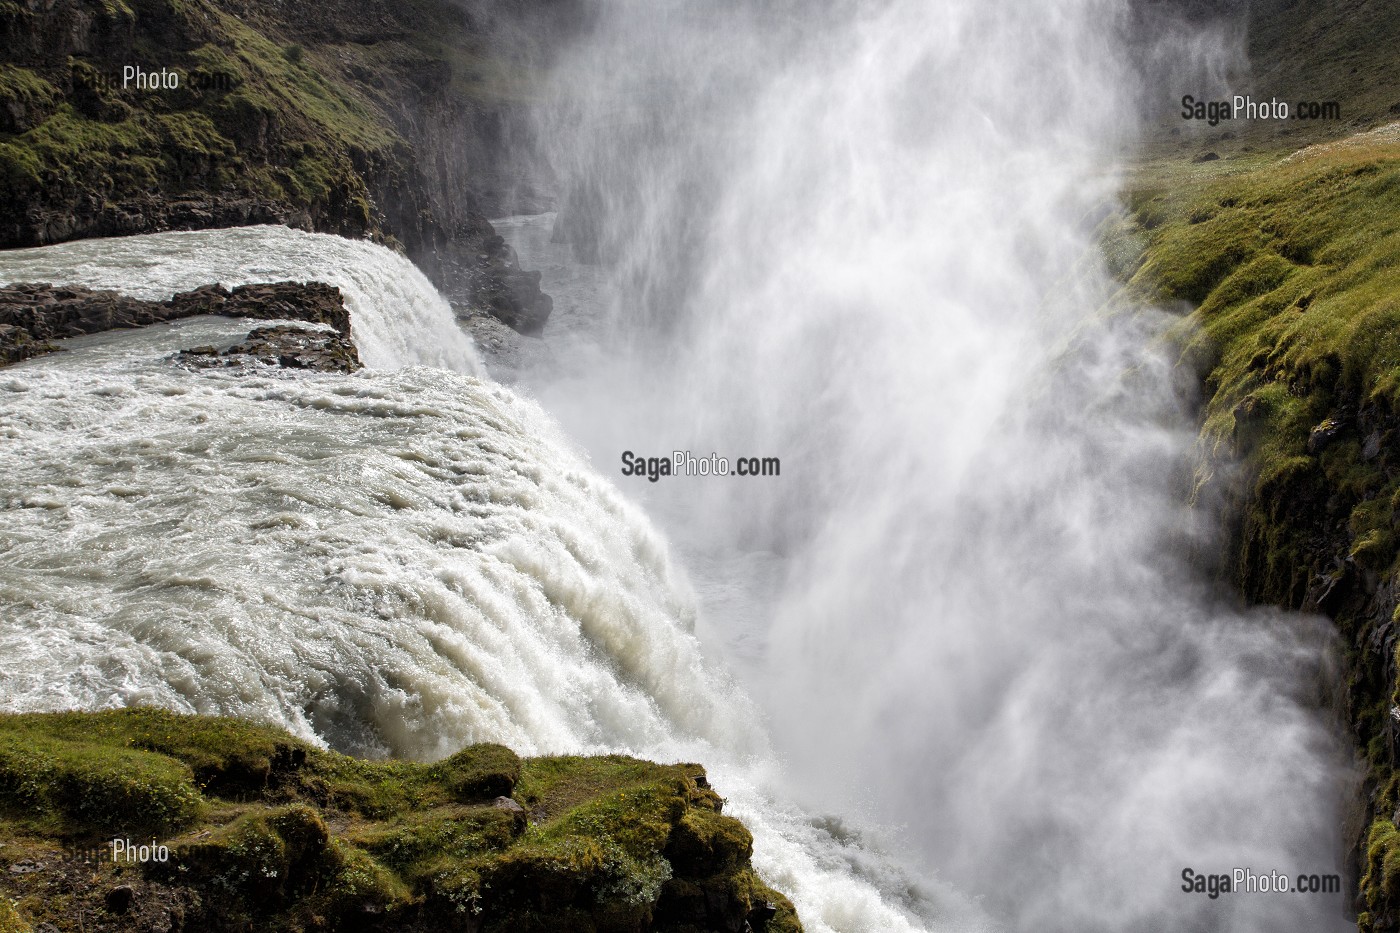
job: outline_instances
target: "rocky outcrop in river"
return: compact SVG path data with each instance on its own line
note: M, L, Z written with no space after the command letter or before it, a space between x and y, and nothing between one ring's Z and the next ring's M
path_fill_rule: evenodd
M114 330L163 323L201 314L272 321L300 321L328 328L318 331L284 326L253 331L248 342L219 355L212 347L189 352L190 359L209 366L211 357L234 363L238 358L254 358L282 366L348 372L361 367L352 339L349 314L339 289L323 283L281 283L243 285L230 291L217 284L178 294L165 301L150 301L84 287L43 284L19 284L0 287L0 365L11 364L60 349L53 341Z

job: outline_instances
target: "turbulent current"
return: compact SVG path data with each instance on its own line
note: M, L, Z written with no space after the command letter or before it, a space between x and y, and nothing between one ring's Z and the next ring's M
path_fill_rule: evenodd
M621 751L659 759L703 761L759 839L756 865L804 907L811 929L917 929L910 917L927 895L883 896L876 886L908 885L894 867L774 796L776 770L758 714L691 636L698 605L663 541L636 507L599 475L536 404L471 373L478 364L445 303L411 265L383 248L273 227L79 243L0 255L0 281L53 280L157 297L213 281L322 279L342 287L370 368L353 376L272 373L252 377L188 371L168 359L180 347L234 342L248 330L242 322L207 319L73 341L69 352L6 369L0 376L0 693L7 710L97 709L138 704L259 718L352 753L435 759L474 741L501 741L524 753ZM948 895L942 916L969 913Z

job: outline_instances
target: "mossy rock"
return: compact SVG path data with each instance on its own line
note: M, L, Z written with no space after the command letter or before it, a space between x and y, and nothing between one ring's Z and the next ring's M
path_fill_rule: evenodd
M495 744L478 744L463 750L434 766L434 777L445 784L455 798L463 802L469 802L498 797L510 797L521 774L521 760L509 749Z
M679 874L701 877L732 872L748 863L752 853L752 836L740 821L705 809L688 809L675 824L666 846L666 855Z
M764 885L749 865L752 838L740 823L719 813L722 803L697 765L660 765L621 756L521 759L500 745L473 745L435 764L359 760L317 748L278 729L237 720L140 710L0 716L0 841L42 864L55 863L66 844L97 845L115 833L164 845L170 859L134 867L103 864L62 878L44 873L0 876L0 897L21 900L17 922L50 923L65 931L88 904L95 912L124 871L138 873L140 890L179 902L193 928L215 931L252 929L294 932L329 929L404 930L663 930L800 929L787 901Z

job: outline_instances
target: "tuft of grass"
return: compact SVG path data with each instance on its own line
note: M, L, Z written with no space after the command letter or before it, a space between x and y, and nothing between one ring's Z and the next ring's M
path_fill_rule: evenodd
M22 916L16 904L7 897L0 896L0 933L32 933L33 928Z

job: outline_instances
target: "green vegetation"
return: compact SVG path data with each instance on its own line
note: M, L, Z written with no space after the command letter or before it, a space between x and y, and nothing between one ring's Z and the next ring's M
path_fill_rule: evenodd
M13 132L30 128L45 119L52 111L55 102L60 96L58 89L30 69L0 64L0 130Z
M1211 463L1240 454L1253 466L1241 570L1251 595L1285 605L1301 605L1317 577L1336 568L1321 564L1299 529L1278 519L1324 491L1327 499L1339 492L1350 503L1342 522L1351 530L1347 559L1368 570L1389 575L1396 571L1397 546L1390 529L1392 497L1400 492L1400 476L1389 478L1383 450L1362 450L1386 446L1392 417L1400 408L1400 160L1400 141L1385 133L1312 149L1247 171L1181 167L1175 180L1151 176L1134 197L1131 214L1108 234L1118 255L1139 248L1139 259L1118 269L1129 279L1124 298L1193 306L1178 331L1183 363L1203 374L1207 393L1202 483L1213 479Z
M399 127L416 128L423 118L404 114L426 95L441 99L444 113L520 98L526 77L485 48L467 18L450 3L418 0L395 10L406 25L370 42L366 35L384 30L376 19L356 24L361 8L294 9L258 4L236 16L210 0L144 0L129 5L111 0L81 0L73 46L92 50L65 59L39 52L60 27L51 14L0 3L0 26L13 40L0 55L0 201L11 207L9 224L0 224L0 246L27 245L75 236L138 232L178 225L218 225L275 219L351 236L431 238L434 219L405 194L419 184L414 153ZM180 89L152 91L122 86L122 67L133 62L180 72Z
M0 933L32 933L32 926L23 919L15 905L6 898L0 898Z
M75 917L103 912L105 896L117 885L130 886L140 909L177 909L199 929L319 930L353 922L359 929L440 930L468 915L486 931L735 929L751 918L759 930L800 931L791 904L763 884L748 865L752 839L740 823L721 814L722 804L697 765L662 766L624 757L519 759L505 747L478 744L436 764L358 760L314 747L274 728L228 719L182 716L154 710L0 716L0 838L7 861L41 867L0 877L0 932L48 923L72 930ZM100 848L113 836L166 845L170 859L137 865L62 861L68 847ZM764 902L777 913L763 924Z
M1400 701L1396 656L1385 634L1400 617L1395 598L1400 577L1400 132L1393 126L1296 152L1190 165L1179 159L1146 163L1135 177L1126 214L1107 223L1103 232L1109 264L1125 283L1118 301L1129 306L1151 303L1180 308L1184 317L1171 335L1182 367L1199 377L1204 393L1196 490L1208 501L1218 492L1233 506L1230 555L1236 584L1252 600L1330 614L1336 621L1346 655L1348 713L1370 768L1372 826L1363 845L1362 930L1379 929L1400 913L1400 839L1392 821L1400 778L1392 748L1390 709Z

